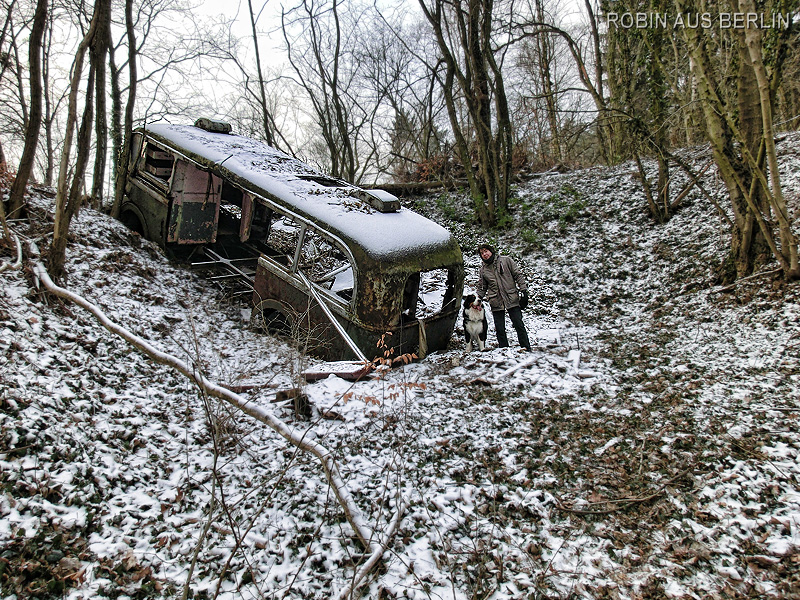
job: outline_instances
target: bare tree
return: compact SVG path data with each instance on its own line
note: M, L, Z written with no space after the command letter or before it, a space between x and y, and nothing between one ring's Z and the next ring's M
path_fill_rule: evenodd
M535 71L533 79L538 80L541 86L541 99L544 104L547 123L549 127L550 151L555 162L561 162L563 158L561 143L561 135L559 123L558 94L554 81L555 38L551 33L535 36L531 50L534 58L532 66ZM537 18L540 22L546 22L544 0L535 0L534 4Z
M443 68L436 43L426 22L416 20L403 26L406 10L402 7L395 15L386 10L378 11L371 27L371 43L362 51L361 62L366 65L365 74L368 88L385 103L389 111L381 111L390 116L381 126L387 139L388 157L385 161L385 172L399 182L444 180L451 178L453 169L447 131L449 124L443 95L438 76Z
M444 66L444 72L439 79L445 99L456 148L464 168L478 218L483 226L492 226L507 209L512 161L512 128L503 75L501 68L505 47L495 43L494 0L431 0L420 0L420 5L427 20L433 30ZM466 107L467 121L462 120L459 108L462 104ZM476 156L473 162L473 148Z
M112 173L115 189L111 212L112 216L117 216L122 199L129 160L129 141L136 120L151 121L171 115L191 116L192 120L197 118L198 106L205 106L203 97L194 84L199 77L188 70L200 60L221 60L225 58L209 40L212 35L197 25L191 13L191 7L184 2L165 2L161 0L144 0L135 7L132 0L126 0L122 25L124 31L118 40L109 45L110 82L112 93L111 119ZM178 31L159 26L159 20L169 21L169 17L179 17L184 28ZM148 105L136 104L137 98L149 98ZM119 60L124 48L125 60Z
M114 60L114 47L109 44L109 56L112 74L111 80L114 101L112 103L112 133L114 156L118 157L113 171L115 187L114 199L111 211L111 215L116 218L120 216L120 211L130 159L130 152L129 143L133 128L133 113L138 79L136 62L137 56L136 36L134 28L132 0L125 0L125 24L128 54L127 64L129 75L127 101L125 107L124 124L120 122L121 114L121 92L119 80L120 70L115 67Z
M574 62L567 44L559 34L546 28L534 29L531 36L523 36L514 63L516 73L512 88L518 92L514 108L515 135L528 152L535 166L539 168L548 168L563 162L574 162L578 159L571 154L577 147L577 142L583 138L598 137L587 133L596 117L596 112L586 102L587 95L577 76ZM536 0L530 8L539 23L558 23L556 16L564 12L561 4ZM599 152L595 152L591 160L596 160Z
M599 15L590 0L584 0L589 41L585 41L560 25L546 10L538 11L535 5L526 11L520 11L514 17L513 29L515 38L523 39L536 39L542 36L554 36L564 42L579 83L570 87L569 92L580 91L589 95L594 106L594 117L589 121L597 138L603 162L609 164L619 161L618 146L622 138L616 125L620 121L606 95L606 55L603 51L603 41L600 32ZM583 113L582 107L578 112Z
M263 59L262 41L264 37L270 37L273 32L265 32L259 29L259 22L269 2L264 2L259 10L248 0L248 20L251 32L249 38L236 37L233 32L233 20L217 22L213 31L208 33L206 42L208 57L219 61L218 74L215 80L220 82L231 75L228 63L235 66L242 79L228 84L231 93L225 94L226 106L219 108L218 112L223 112L238 132L264 140L272 146L293 154L293 144L282 132L276 116L289 114L295 110L293 98L286 90L287 79L279 71L268 68ZM248 43L252 48L255 56L255 65L250 64Z
M417 89L423 86L430 88L431 82L419 81L426 73L410 54L406 52L396 30L387 23L383 15L373 12L364 12L359 19L359 28L369 34L360 36L359 42L352 52L359 67L357 82L361 104L368 118L367 123L359 140L365 171L369 170L374 184L383 177L392 175L398 162L410 154L424 153L431 144L431 128L416 98L426 93Z
M24 15L20 15L16 1L14 0L9 3L2 3L6 18L0 37L0 115L4 137L10 138L23 139L28 120L28 107L26 99L23 65L25 61L20 56L21 37L28 27L27 23L30 19ZM23 21L21 26L18 21Z
M673 53L668 32L662 27L627 29L609 24L606 40L606 63L611 96L609 103L617 119L614 131L617 135L613 147L617 159L635 158L651 216L659 223L667 222L673 211L670 199L670 167L668 133L670 115L676 105L669 79L669 71L689 67ZM653 183L642 161L643 156L654 157L657 163L657 173ZM668 9L662 4L657 4L653 7L662 14ZM622 4L620 11L629 5Z
M83 65L87 51L94 48L99 42L97 32L104 26L100 21L110 15L110 0L97 0L89 28L79 45L76 53L70 85L70 92L64 146L61 157L56 195L55 219L53 238L49 252L48 271L55 279L63 279L67 236L71 220L80 206L82 186L89 155L94 109L94 83L96 68L91 57L105 57L102 52L92 51L90 58L90 65L87 82L83 115L78 133L76 164L71 169L70 160L73 139L77 122L79 88L83 74ZM68 190L68 174L72 170L72 180Z
M310 101L312 114L320 133L330 165L325 165L332 175L356 183L360 182L368 162L359 153L359 141L369 125L371 110L357 95L356 77L359 67L352 50L357 44L357 26L352 22L343 28L340 0L331 0L330 4L313 0L302 0L301 4L282 12L282 28L288 58L298 83Z
M6 18L0 33L0 84L6 72L8 62L7 57L8 55L5 49L7 40L9 36L12 22L12 15L15 3L15 0L13 0L5 8ZM5 170L7 167L5 154L3 150L2 140L0 140L0 169Z
M40 161L40 169L43 174L43 184L52 187L57 158L56 144L59 137L57 131L58 125L57 120L60 108L64 103L67 95L65 90L60 89L56 84L56 77L53 64L54 40L57 36L55 25L59 20L60 16L58 7L51 6L48 12L48 25L46 29L46 38L43 45L42 67L44 112L43 117L44 136L42 152L39 153Z
M267 96L258 38L257 24L258 18L254 11L252 0L248 0L248 12L250 20L252 35L252 39L255 52L257 81L258 85L258 99L261 112L264 140L270 145L276 146L276 125L271 111L268 106ZM267 5L265 1L262 10Z
M25 133L24 148L15 179L10 191L9 202L9 215L18 217L24 214L24 194L32 171L39 138L39 134L42 118L41 48L45 30L48 4L46 0L38 0L30 35L28 50L30 93L30 108Z
M95 67L95 91L96 105L94 126L96 143L91 200L94 207L99 210L103 205L105 176L108 146L107 104L106 100L108 92L107 87L106 62L111 42L111 2L103 3L102 9L108 13L101 15L95 38L90 49L92 63Z

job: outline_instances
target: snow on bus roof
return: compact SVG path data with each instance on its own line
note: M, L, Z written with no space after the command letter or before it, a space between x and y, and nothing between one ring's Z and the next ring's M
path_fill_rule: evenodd
M258 140L233 134L215 133L190 125L152 124L145 127L146 131L180 149L218 164L272 196L280 199L319 222L326 223L346 237L359 244L371 255L378 258L399 253L417 255L450 247L452 236L449 231L430 220L410 210L402 208L395 212L381 213L353 195L361 190L355 186L326 176L302 162Z

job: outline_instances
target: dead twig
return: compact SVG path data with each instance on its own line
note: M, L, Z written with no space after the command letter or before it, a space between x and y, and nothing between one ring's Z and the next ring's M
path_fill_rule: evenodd
M543 580L547 576L546 573L551 570L554 561L565 545L569 540L572 534L572 530L569 530L566 536L563 540L557 551L553 554L545 567L539 575L535 584L536 588L539 592L544 591L539 588L539 582Z
M631 498L609 499L602 502L606 504L621 504L621 506L600 510L586 510L565 506L557 496L556 498L556 508L562 511L582 515L604 515L609 514L623 510L635 504L639 504L648 502L663 494L664 490L674 482L689 473L692 469L688 469L683 471L663 484L657 491L646 496L640 496Z
M398 505L397 510L382 539L378 544L374 544L373 553L367 561L355 575L349 585L338 595L338 600L345 600L351 597L361 586L364 579L379 563L387 550L393 536L402 521L402 517L405 511L405 506L398 496Z
M782 475L788 479L791 480L790 476L776 465L764 455L756 452L751 449L746 447L739 443L733 438L729 436L724 436L727 437L731 446L739 450L752 458L766 462Z
M732 284L722 287L710 290L711 293L723 293L731 291L740 283L745 281L764 276L774 275L782 272L782 268L779 268L770 270L763 271L744 277L738 279Z

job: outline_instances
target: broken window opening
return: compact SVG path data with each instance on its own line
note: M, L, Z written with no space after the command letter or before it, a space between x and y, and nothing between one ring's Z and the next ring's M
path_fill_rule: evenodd
M250 227L250 240L260 245L266 244L268 240L273 213L272 209L268 206L258 201L254 203L252 221Z
M355 270L349 253L341 242L330 237L311 225L288 215L283 215L261 205L257 205L253 223L253 232L258 228L256 221L261 217L261 223L269 221L266 228L267 234L262 250L270 258L293 271L300 271L316 286L348 302L353 299L355 284Z
M443 268L417 273L411 276L407 280L403 295L403 306L402 313L405 318L412 317L419 320L436 315L452 304L454 298L455 282L455 275L451 269Z
M147 144L140 163L139 167L141 171L155 178L163 183L167 183L171 177L175 160L173 155L151 144Z
M274 214L274 218L270 223L266 240L266 244L272 252L270 254L273 258L285 266L289 266L294 264L295 255L302 232L302 224L291 217L283 215Z
M219 221L218 229L221 234L239 234L242 229L242 214L243 192L239 189L226 181L222 181L221 198Z
M348 301L352 299L355 285L354 270L348 254L340 244L313 228L308 228L304 237L297 267L307 276L309 280L323 289L331 292Z
M403 317L406 319L416 315L416 309L419 293L420 277L420 273L415 273L408 278L403 292L402 313Z

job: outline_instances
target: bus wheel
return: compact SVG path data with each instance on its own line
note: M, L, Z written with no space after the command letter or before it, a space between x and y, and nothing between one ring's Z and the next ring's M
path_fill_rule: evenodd
M295 311L289 306L281 302L274 300L265 300L258 303L252 310L250 322L252 329L261 332L265 332L270 334L291 337L297 318Z
M125 211L120 218L121 221L126 227L144 237L144 228L140 220L136 214L131 211Z

